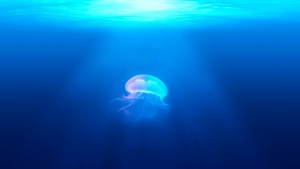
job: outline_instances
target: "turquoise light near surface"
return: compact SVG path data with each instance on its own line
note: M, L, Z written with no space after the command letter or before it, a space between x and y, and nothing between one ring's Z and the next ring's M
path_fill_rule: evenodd
M146 23L180 25L194 25L198 26L204 25L224 23L229 23L241 19L260 19L281 18L285 19L298 20L300 4L299 0L239 0L55 0L33 0L29 2L24 2L20 0L16 0L12 2L9 0L1 0L4 1L0 6L0 17L8 20L15 19L31 19L46 22L81 25L86 26L102 26L142 24Z

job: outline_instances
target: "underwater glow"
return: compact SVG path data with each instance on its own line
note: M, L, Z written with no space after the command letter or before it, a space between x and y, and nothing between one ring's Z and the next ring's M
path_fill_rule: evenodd
M168 25L179 26L183 25L190 26L204 26L213 24L230 23L234 23L242 19L270 19L299 20L300 1L296 0L270 0L266 1L258 0L232 0L228 1L224 0L147 0L60 0L56 1L52 0L38 0L27 1L17 0L13 1L9 0L1 0L5 2L0 4L0 18L3 20L12 21L16 20L27 23L31 20L36 21L69 25L88 26L124 26L128 25L133 26L139 26L145 24Z
M125 110L131 106L135 104L141 104L142 109L143 113L150 107L153 109L151 111L155 110L152 108L167 109L168 105L164 102L164 98L168 95L168 90L166 86L161 80L156 77L150 75L142 74L141 75L137 75L129 79L125 85L125 88L128 93L128 95L123 96L120 100L128 104L119 110Z
M130 10L133 10L137 12L140 11L142 12L147 11L158 11L169 10L175 7L168 3L168 1L164 0L153 0L149 1L141 0L116 0L116 2L124 5L125 6L129 7Z

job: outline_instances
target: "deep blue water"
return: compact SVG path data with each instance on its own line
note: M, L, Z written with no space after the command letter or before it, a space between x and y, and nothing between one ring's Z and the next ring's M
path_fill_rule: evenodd
M16 20L1 22L0 35L0 169L7 169L148 169L296 169L300 168L300 47L300 22L273 19L269 20L250 19L237 22L232 26L223 25L204 27L157 27L95 28L89 28L44 24L24 23ZM169 93L165 100L170 106L170 111L149 119L135 120L132 116L117 111L119 107L113 100L125 93L124 85L130 77L144 73L159 77L168 87Z

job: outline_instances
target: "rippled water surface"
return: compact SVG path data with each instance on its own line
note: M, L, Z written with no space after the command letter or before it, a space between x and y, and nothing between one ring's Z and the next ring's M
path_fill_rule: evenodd
M166 25L190 25L203 26L213 24L228 23L235 22L240 19L268 19L272 18L288 20L297 20L298 9L300 9L300 1L294 0L241 0L152 0L65 0L60 0L56 1L52 0L35 0L28 2L24 2L20 0L13 1L7 0L1 0L5 2L0 5L0 15L3 20L19 20L26 19L26 22L32 21L45 22L57 24L71 24L82 26L109 26L132 25L139 25L153 23Z

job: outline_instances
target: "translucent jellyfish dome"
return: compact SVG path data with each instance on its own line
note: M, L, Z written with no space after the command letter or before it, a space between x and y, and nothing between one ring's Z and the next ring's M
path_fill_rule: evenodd
M164 102L164 98L168 95L168 90L166 86L160 79L156 77L151 75L141 74L142 75L137 75L131 78L126 82L125 87L125 88L128 93L129 94L124 95L121 99L127 103L127 105L121 109L125 109L129 107L138 102L143 102L144 105L150 105L157 108L167 109L168 105Z

